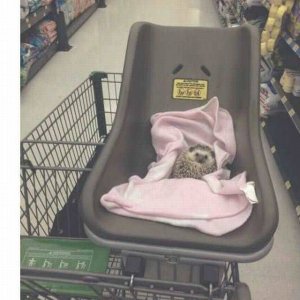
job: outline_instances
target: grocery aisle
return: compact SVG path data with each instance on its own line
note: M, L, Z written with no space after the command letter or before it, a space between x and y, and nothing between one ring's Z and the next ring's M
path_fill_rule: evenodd
M73 47L71 51L57 53L39 73L24 88L21 95L21 139L55 107L66 96L94 70L102 70L110 72L122 72L128 35L131 24L137 21L147 21L165 25L196 26L219 26L219 21L212 2L207 0L107 0L107 8L97 10L93 15L79 30L71 39L70 43ZM300 298L298 283L300 276L300 262L299 247L300 243L299 226L297 222L293 206L285 189L276 166L266 143L264 143L273 180L279 204L280 219L279 228L275 236L275 243L271 252L265 259L251 264L241 265L241 280L249 284L253 300L271 299L275 300L283 299L296 300Z
M300 252L299 248L300 242L300 226L296 216L293 203L285 187L277 166L271 153L269 145L262 132L263 144L269 169L274 187L279 209L279 224L276 232L274 236L274 244L269 254L263 259L253 263L239 265L241 279L249 285L253 300L280 300L285 299L292 300L296 300L300 299L299 279L300 277Z
M155 0L151 1L129 0L107 0L107 8L97 10L90 18L73 36L69 43L74 47L68 52L58 52L23 89L21 95L21 138L27 135L30 130L39 122L66 96L94 70L100 70L118 72L122 71L129 30L133 23L139 21L146 21L164 25L197 26L220 26L213 4L206 0Z

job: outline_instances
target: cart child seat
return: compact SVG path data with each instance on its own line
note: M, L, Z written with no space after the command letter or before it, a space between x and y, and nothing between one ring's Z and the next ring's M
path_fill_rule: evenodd
M86 233L94 242L116 248L155 253L181 255L192 257L216 259L225 259L231 261L249 261L259 259L271 249L272 238L278 224L278 214L276 201L262 146L260 135L259 108L259 33L254 27L247 25L229 29L196 27L177 27L161 26L148 23L135 23L131 29L127 49L119 103L114 124L103 150L94 167L86 183L82 193L80 206ZM198 107L205 104L214 96L218 96L221 106L229 111L233 119L237 146L237 153L231 169L233 175L246 170L249 181L255 182L257 196L260 202L254 206L250 218L239 228L220 237L211 236L192 229L177 227L161 223L125 217L110 213L100 205L100 198L114 186L127 182L129 177L135 174L145 177L150 162L155 161L155 153L151 141L150 126L150 117L155 113L169 111L181 111ZM204 100L184 99L174 89L174 84L186 79L199 80L205 82L200 97Z

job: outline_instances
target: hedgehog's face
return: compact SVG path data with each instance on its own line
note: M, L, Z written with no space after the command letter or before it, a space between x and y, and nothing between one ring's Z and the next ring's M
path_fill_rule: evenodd
M195 146L190 147L187 153L187 158L194 162L196 162L204 166L213 166L211 165L215 164L215 155L213 151L208 147L206 146L197 145Z

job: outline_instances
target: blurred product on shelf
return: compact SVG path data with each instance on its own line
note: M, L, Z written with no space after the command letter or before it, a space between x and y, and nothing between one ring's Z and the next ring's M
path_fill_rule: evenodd
M39 51L38 47L25 43L21 43L21 59L20 57L21 67L20 74L21 86L22 86L26 83L29 70L32 64L36 61L38 57Z
M29 44L23 43L21 43L21 65L23 66L31 62L35 59L39 52L39 49L35 46Z
M288 30L293 39L297 42L300 42L300 0L296 0L290 16L290 21L288 25Z
M41 51L42 50L53 42L54 42L57 37L56 27L56 23L52 20L45 20L40 23L31 31L23 38L23 42L30 44L36 47Z
M28 3L29 11L29 13L32 13L39 9L40 7L48 5L52 3L54 1L52 0L27 0L26 2Z
M54 1L52 0L21 0L21 19L23 19L27 17L27 15L33 13L43 6L49 5Z
M260 115L263 120L261 123L262 127L288 191L296 206L297 216L299 216L300 208L299 201L300 197L299 178L299 153L300 141L299 137L300 129L300 0L216 0L222 10L218 12L224 20L234 20L240 25L246 22L255 26L261 31L261 36L260 93ZM231 27L236 25L232 22L225 22L225 27Z
M289 93L294 93L292 94L296 97L300 97L300 72L288 69L285 69L285 70L280 80L280 84L281 84L284 91L284 92Z
M283 111L282 107L280 104L280 97L276 90L270 81L267 82L260 85L260 111L261 117L266 117L274 114Z
M271 58L270 55L268 55L263 57L262 56L260 67L260 81L263 83L270 81L272 77L273 67L273 63Z
M69 37L87 20L98 7L106 7L93 0L20 0L21 16L21 87L25 85L49 60L57 51L68 51L71 47L68 42Z
M20 0L20 18L23 19L29 14L29 7L28 0Z
M295 76L295 80L293 90L293 95L296 97L300 97L300 73L297 73L299 74Z
M263 6L263 0L247 0L246 2L248 7L255 6Z
M66 25L69 25L72 21L73 20L81 14L92 5L95 3L95 0L56 0L56 5L58 9L64 13L65 21Z
M263 56L269 53L273 53L277 43L277 41L280 36L283 26L284 16L290 11L294 1L286 0L284 5L282 1L273 1L273 2L269 10L268 18L264 29L262 33L261 40L261 53Z
M295 3L299 0L294 1L296 0L286 0L285 3L285 4L287 7L287 12L290 13L291 12L294 5L294 3Z
M32 65L42 54L57 38L56 23L52 20L43 20L34 28L23 36L22 35L21 50L21 86L25 85L27 81L29 71Z
M51 20L43 20L38 26L37 31L44 35L48 38L49 42L52 43L57 37L57 33L56 28L57 26L55 22Z

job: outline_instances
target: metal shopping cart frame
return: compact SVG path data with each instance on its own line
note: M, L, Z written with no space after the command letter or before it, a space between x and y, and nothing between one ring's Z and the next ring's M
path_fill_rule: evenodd
M86 238L78 211L78 200L83 186L93 166L96 159L100 154L113 123L118 103L120 87L122 82L122 74L116 73L94 72L81 84L30 133L21 142L21 210L20 219L22 235L39 237L52 236L66 238ZM148 257L144 257L149 276L141 277L128 274L124 270L127 258L133 254L125 251L112 249L105 274L86 273L28 268L21 268L21 284L27 288L21 294L21 299L84 299L78 295L62 295L44 286L41 282L60 282L76 284L86 286L93 291L95 296L90 299L250 299L248 287L239 280L238 264L234 261L226 262L218 262L214 259L202 261L198 260L180 260L168 255L164 256L152 254Z

